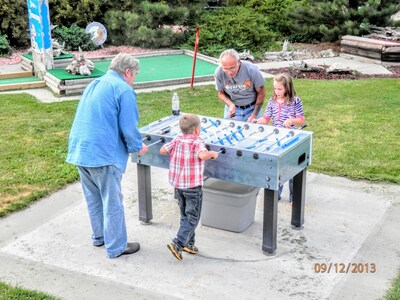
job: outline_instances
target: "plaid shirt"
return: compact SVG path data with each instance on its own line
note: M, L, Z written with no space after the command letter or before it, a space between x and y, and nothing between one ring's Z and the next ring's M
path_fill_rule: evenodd
M200 151L207 151L204 141L199 137L192 134L184 134L179 136L178 136L173 140L165 145L165 150L169 152L170 156L169 177L169 181L172 186L176 188L183 189L192 188L203 185L203 175L205 162L198 157Z

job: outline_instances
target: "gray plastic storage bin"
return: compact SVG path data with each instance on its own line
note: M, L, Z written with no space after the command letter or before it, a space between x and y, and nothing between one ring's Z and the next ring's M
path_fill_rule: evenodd
M255 210L257 197L260 188L237 183L230 182L213 178L206 178L204 182L203 191L203 200L201 218L202 225L235 232L241 232L247 229L254 221Z

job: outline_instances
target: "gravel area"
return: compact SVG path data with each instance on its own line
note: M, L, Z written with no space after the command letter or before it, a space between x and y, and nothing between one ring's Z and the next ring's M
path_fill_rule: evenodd
M275 69L261 70L271 74L288 73L294 78L317 79L325 79L329 80L342 79L350 79L373 78L400 78L400 65L396 65L386 66L387 69L393 73L391 74L372 74L374 75L366 74L362 74L356 71L354 71L348 74L336 73L329 73L325 71L331 66L325 65L317 65L322 69L315 71L301 71L294 67L290 67ZM340 54L340 43L328 43L308 44L294 43L289 46L296 51L304 52L304 57L300 59L318 58L320 53L326 50L331 49L335 53Z
M286 68L273 69L263 70L264 71L271 74L276 74L285 73L289 74L292 78L315 79L324 79L328 80L345 79L351 79L374 78L400 78L400 66L387 66L386 68L393 73L391 74L364 74L354 71L350 74L332 73L328 73L325 71L329 66L323 65L325 66L319 66L323 68L322 70L314 71L300 71L295 68L290 67Z
M92 51L84 51L85 58L106 56L115 55L121 52L130 53L130 54L145 53L149 52L162 51L166 49L146 49L138 47L128 46L109 46ZM4 65L17 64L21 62L21 55L26 53L29 51L26 49L24 50L16 50L8 57L0 57L0 65ZM75 55L77 55L80 53L77 51L70 52Z

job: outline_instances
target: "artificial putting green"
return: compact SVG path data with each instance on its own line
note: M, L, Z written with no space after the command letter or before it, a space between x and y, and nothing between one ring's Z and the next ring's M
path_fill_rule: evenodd
M30 82L35 82L40 81L42 80L34 76L27 76L25 77L12 78L4 79L0 79L0 85L10 84L14 84Z
M73 58L73 54L69 54L70 53L66 54L62 54L57 57L52 58L55 60L63 59L72 58ZM30 53L26 53L28 54L22 54L22 56L32 61L33 61L33 55Z
M191 78L193 61L193 57L185 54L180 54L176 55L165 55L137 58L140 62L140 71L136 78L135 83L144 82L168 80L186 78ZM56 69L48 70L49 73L61 80L67 80L99 77L106 73L111 62L112 61L102 61L100 62L94 62L95 67L91 76L72 75L63 69ZM217 65L197 58L195 70L195 77L213 75Z

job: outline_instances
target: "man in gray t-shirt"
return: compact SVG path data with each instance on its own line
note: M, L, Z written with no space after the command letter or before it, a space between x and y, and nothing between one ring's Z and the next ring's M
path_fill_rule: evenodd
M234 118L238 120L250 122L259 117L265 97L265 81L261 73L257 67L250 62L240 61L239 55L237 51L232 48L221 53L220 58L220 66L216 69L215 74L216 89L218 93L218 97L225 105L224 118Z

